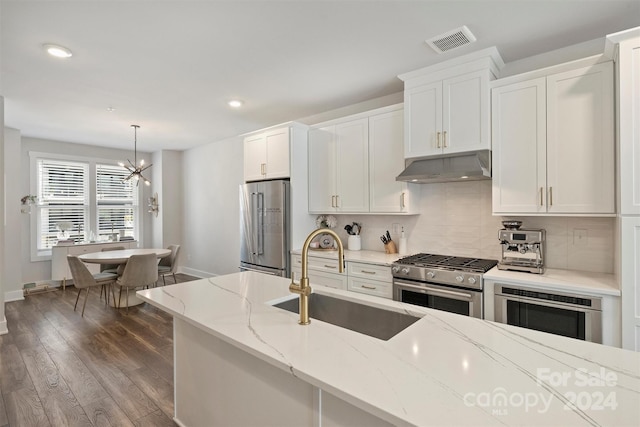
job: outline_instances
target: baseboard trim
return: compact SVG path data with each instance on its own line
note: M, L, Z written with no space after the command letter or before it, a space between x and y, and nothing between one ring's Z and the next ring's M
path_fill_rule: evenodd
M0 321L0 335L3 335L8 333L10 331L8 331L6 318L4 315L2 321Z
M16 291L11 291L5 292L5 297L4 301L7 302L17 301L24 300L24 291L22 290L14 290Z
M208 278L213 277L218 275L216 274L186 267L178 267L177 272L193 276L200 278Z

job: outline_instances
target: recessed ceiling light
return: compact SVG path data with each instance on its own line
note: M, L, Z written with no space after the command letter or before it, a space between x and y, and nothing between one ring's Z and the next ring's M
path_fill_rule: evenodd
M110 106L108 108L107 106L107 111L110 112L114 112L115 110L116 109Z
M72 56L72 52L67 48L59 45L51 44L44 44L43 47L50 55L60 58L67 58Z
M229 106L233 108L239 108L243 105L243 101L235 99L234 100L230 100L228 103Z

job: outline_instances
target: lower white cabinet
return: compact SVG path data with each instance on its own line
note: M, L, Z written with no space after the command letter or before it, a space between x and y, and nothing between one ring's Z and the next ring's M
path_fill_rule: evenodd
M104 247L121 246L127 249L137 248L139 242L135 241L123 241L121 242L114 242L94 243L60 246L56 246L52 247L52 256L51 260L52 272L52 280L59 280L65 282L72 279L67 259L67 255L74 255L79 256L87 253L100 252ZM100 268L100 264L86 264L90 272L94 273L98 273Z
M350 291L357 292L390 299L392 298L392 275L389 265L374 264L355 262L347 262L348 283L346 288Z
M311 286L320 285L338 289L346 290L392 299L392 274L389 266L384 264L375 264L346 261L346 266L343 273L339 273L337 260L327 258L310 256L308 263L308 273ZM292 255L292 272L298 281L301 276L301 255Z
M316 285L320 285L332 288L346 290L347 288L347 272L340 273L338 267L337 260L330 259L326 258L309 256L308 263L308 273L311 286ZM301 255L292 255L292 272L295 276L295 280L299 280L301 276Z

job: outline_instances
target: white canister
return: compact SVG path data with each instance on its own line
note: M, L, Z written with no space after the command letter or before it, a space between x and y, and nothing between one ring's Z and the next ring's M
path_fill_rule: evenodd
M349 235L348 238L348 250L356 251L361 250L361 236L359 235Z

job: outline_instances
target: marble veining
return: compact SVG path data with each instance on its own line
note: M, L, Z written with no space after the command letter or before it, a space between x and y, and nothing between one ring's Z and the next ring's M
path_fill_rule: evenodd
M137 292L140 298L203 330L304 381L395 425L437 426L456 425L545 425L568 426L595 425L636 426L640 420L640 355L634 352L410 305L371 296L321 287L313 288L315 292L418 316L422 318L386 342L316 320L307 326L297 325L297 315L271 305L292 296L288 290L289 280L252 272L244 272Z

